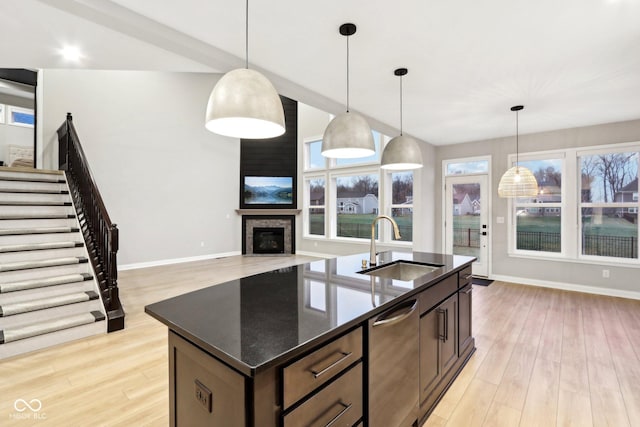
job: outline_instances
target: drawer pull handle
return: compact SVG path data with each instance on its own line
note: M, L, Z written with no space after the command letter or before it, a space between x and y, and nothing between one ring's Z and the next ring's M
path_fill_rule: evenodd
M352 355L352 352L348 352L346 353L340 351L336 353L342 355L342 357L341 357L326 367L319 370L314 368L315 367L310 368L311 373L314 375L314 378L317 378L324 374L342 362L348 358Z
M472 274L469 274L464 276L464 280L468 280L472 278Z
M462 292L467 295L468 295L472 293L472 289L473 288L469 287L470 288Z
M397 315L387 318L387 313L382 315L373 323L373 327L379 326L392 325L400 322L404 320L410 316L416 310L417 306L417 299L409 302L412 305L407 305L396 310L396 311L401 313Z
M325 427L330 427L336 423L340 417L346 413L352 406L352 404L344 405L346 404L341 403L339 404L343 406L343 408L340 413L339 413L326 424Z

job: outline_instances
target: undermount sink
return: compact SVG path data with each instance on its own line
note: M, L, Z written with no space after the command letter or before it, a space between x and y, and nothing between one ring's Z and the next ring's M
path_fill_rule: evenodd
M391 264L387 265L362 273L367 275L390 279L405 281L412 281L424 275L432 272L442 267L441 265L433 265L419 264L408 262L398 261Z

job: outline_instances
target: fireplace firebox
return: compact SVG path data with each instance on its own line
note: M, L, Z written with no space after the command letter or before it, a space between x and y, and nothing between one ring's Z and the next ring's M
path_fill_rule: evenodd
M253 227L253 250L254 254L281 254L285 252L284 243L284 227Z

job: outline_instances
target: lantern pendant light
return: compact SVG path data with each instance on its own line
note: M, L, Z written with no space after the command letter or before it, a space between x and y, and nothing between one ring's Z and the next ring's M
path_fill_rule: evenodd
M356 30L355 24L349 23L345 23L339 27L339 33L347 38L347 65L346 69L347 73L347 95L346 112L335 117L329 124L325 130L323 137L321 150L322 156L333 158L353 158L366 157L375 154L375 144L371 130L365 118L359 114L349 111L349 36L355 34Z
M403 102L402 77L408 73L407 68L397 68L393 74L400 77L400 135L393 138L388 142L382 154L381 163L381 168L389 170L403 170L416 169L423 166L422 162L420 149L416 140L410 137L403 135Z
M525 108L521 105L511 107L511 111L516 111L516 160L515 165L506 171L499 182L498 191L499 196L504 198L535 197L538 193L538 186L536 178L531 171L527 168L519 165L519 140L518 117L518 112Z
M279 95L269 80L262 74L248 68L248 0L246 0L245 21L245 68L237 69L228 72L217 82L210 95L207 106L205 124L206 128L212 132L226 136L250 139L261 139L270 138L282 135L285 131L285 124L283 107Z

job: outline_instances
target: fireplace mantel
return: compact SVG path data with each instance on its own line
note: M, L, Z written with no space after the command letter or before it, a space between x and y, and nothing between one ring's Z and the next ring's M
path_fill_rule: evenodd
M239 215L271 215L269 216L278 215L298 215L301 211L301 209L235 209L236 213Z

